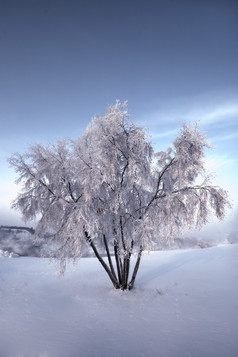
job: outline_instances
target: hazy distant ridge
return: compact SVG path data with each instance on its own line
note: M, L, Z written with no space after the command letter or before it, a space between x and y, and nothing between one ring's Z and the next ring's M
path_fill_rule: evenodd
M34 232L36 231L32 228L20 226L0 226L0 230L8 229L13 230L11 229L18 230L25 230L32 234L36 233Z

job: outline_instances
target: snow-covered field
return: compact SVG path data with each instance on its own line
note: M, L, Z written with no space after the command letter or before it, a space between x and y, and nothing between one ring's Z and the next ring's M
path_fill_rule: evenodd
M195 250L183 250L154 252L143 257L134 291L128 292L117 291L112 288L106 275L95 258L82 258L76 270L69 266L64 277L60 278L56 275L54 265L49 265L46 259L24 257L8 258L3 256L0 260L0 357L92 357L149 356L184 357L190 356L203 357L238 357L238 244Z

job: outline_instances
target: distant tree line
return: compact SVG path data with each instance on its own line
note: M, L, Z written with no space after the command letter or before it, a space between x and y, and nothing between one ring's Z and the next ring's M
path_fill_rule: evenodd
M4 229L8 229L12 230L10 229L19 230L25 230L32 234L36 233L34 232L36 231L32 228L19 226L2 226L4 225L0 226L0 230Z

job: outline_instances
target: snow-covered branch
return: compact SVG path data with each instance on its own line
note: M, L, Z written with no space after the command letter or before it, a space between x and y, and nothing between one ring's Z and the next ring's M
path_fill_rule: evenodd
M200 132L197 124L184 125L171 147L164 151L156 152L149 141L146 130L130 121L126 103L117 102L109 107L105 115L95 117L80 137L75 140L62 140L53 145L44 146L39 144L32 146L25 155L15 154L8 160L19 174L18 183L22 183L22 191L12 205L21 211L26 220L41 215L35 235L51 234L49 240L53 250L53 255L60 261L61 271L65 269L66 261L71 258L75 260L80 258L88 245L92 249L109 276L114 286L123 289L128 289L133 287L143 250L151 250L154 241L160 243L172 240L174 235L186 228L199 227L207 222L212 211L220 219L224 218L225 210L229 205L228 195L226 191L207 182L204 164L204 149L209 147L204 133ZM132 252L137 254L137 261L130 278L130 260ZM108 265L102 258L100 250L106 251ZM204 183L200 185L196 184L199 177L205 177Z

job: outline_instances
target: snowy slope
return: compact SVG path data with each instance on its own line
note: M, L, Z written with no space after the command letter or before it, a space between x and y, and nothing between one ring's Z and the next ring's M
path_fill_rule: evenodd
M121 357L149 356L184 357L190 356L199 357L238 357L238 244L196 250L183 250L154 252L143 257L135 290L130 292L114 291L107 277L97 261L93 258L82 258L76 271L71 266L62 279L55 274L55 267L48 264L46 259L24 257L10 259L3 256L0 260L0 357L62 357Z

